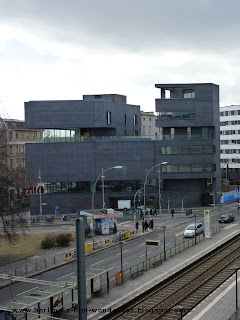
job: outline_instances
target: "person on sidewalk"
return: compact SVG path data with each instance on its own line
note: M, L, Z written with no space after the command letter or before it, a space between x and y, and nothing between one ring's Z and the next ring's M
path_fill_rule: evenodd
M149 225L147 220L145 220L144 226L145 228L146 233L148 230Z
M171 210L172 219L173 217L174 219L174 214L175 212L173 207Z
M145 227L145 223L143 218L142 223L142 231L144 234Z
M151 218L150 217L149 228L153 230L153 219Z
M138 234L138 232L139 224L137 220L135 225L136 229L136 234Z

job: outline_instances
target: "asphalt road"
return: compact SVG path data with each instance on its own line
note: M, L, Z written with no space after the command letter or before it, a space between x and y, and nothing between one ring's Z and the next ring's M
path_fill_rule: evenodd
M182 232L188 224L192 223L195 221L193 216L182 216L176 215L173 219L170 217L154 217L154 230L143 233L141 237L132 238L131 240L122 245L123 271L138 264L145 261L146 253L145 240L160 240L160 247L149 246L147 249L147 253L148 259L163 252L163 226L165 226L165 238L166 250L174 247L174 243L178 244L188 240L183 238ZM103 270L112 268L109 272L110 277L115 275L121 268L120 263L121 249L119 244L114 246L106 248L93 254L86 256L86 272L90 272L93 269L103 269ZM31 289L36 287L36 284L24 283L18 283L0 290L1 302L8 301L19 296L31 291ZM76 272L76 260L71 263L46 272L36 277L37 279L53 281L57 281L64 278L66 276ZM240 219L240 212L238 214L236 202L222 207L220 207L211 213L211 221L212 227L218 225L219 225L218 219L222 213L229 212L233 213L235 216L235 223L239 223ZM203 211L196 219L197 222L203 222ZM138 233L142 233L141 226L140 227ZM53 225L52 231L56 230L54 225ZM128 222L133 225L133 221Z

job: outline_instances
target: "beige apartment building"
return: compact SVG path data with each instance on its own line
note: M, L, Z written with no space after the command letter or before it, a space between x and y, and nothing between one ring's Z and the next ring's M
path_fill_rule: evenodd
M159 135L160 133L161 128L157 127L156 126L156 119L158 118L157 115L154 114L154 112L147 112L141 111L141 134L142 136L146 136Z
M25 147L27 143L36 143L42 138L43 134L43 130L35 130L25 129L25 122L21 120L5 119L1 119L1 123L2 127L5 131L5 142L7 145L7 165L12 173L11 182L12 180L12 185L9 189L10 197L12 202L16 204L18 203L24 206L28 205L30 194L37 193L37 187L38 183L37 179L35 183L26 182L26 154Z

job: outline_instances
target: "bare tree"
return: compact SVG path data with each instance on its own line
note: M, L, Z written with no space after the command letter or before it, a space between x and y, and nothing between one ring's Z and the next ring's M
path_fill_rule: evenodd
M25 231L27 227L27 220L23 211L19 203L14 202L10 191L14 186L14 177L15 173L9 164L10 159L8 155L7 134L7 129L4 124L4 120L0 119L0 235L5 237L12 242L16 240L19 233Z

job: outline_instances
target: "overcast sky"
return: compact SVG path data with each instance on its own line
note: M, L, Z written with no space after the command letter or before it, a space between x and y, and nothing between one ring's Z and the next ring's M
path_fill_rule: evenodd
M0 0L0 111L9 117L17 119L24 119L24 101L41 100L82 99L83 94L99 94L114 93L126 95L128 103L141 106L142 111L155 111L155 100L161 93L154 87L155 83L179 83L206 82L220 85L220 106L240 104L240 17L240 0L120 0Z

